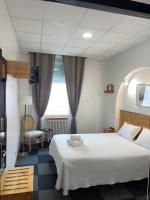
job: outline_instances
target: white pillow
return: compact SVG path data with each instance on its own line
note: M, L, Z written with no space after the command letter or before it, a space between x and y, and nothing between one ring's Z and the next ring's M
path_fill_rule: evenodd
M143 129L139 136L135 142L137 144L145 148L150 149L150 129L144 128Z
M140 132L141 128L140 126L136 126L128 123L126 122L124 122L124 123L120 129L119 128L118 134L123 137L130 141L134 141L133 140L138 133Z

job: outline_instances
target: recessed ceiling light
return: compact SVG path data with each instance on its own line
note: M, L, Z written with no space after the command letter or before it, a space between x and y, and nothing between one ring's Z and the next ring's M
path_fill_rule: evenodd
M93 34L89 32L85 32L85 34L84 32L82 36L84 37L82 38L89 39L93 37Z

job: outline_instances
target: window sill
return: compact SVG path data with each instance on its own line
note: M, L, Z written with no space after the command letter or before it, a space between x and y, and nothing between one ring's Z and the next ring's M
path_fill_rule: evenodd
M70 117L67 115L47 115L45 116L46 120L59 120L68 119Z

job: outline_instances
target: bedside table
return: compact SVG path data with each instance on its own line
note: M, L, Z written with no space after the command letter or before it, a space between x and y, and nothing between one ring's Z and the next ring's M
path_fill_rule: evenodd
M106 133L114 133L115 131L116 130L112 127L108 127L110 128L103 128L103 132Z
M50 141L53 136L53 129L49 128L44 128L40 130L44 132L45 132L45 137L48 142Z

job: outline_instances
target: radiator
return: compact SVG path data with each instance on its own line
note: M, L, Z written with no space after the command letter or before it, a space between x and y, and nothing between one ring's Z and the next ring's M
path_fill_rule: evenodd
M46 122L47 120L46 125L47 127L53 129L53 135L58 134L67 134L68 132L68 122L67 124L68 120L69 119L47 119Z

